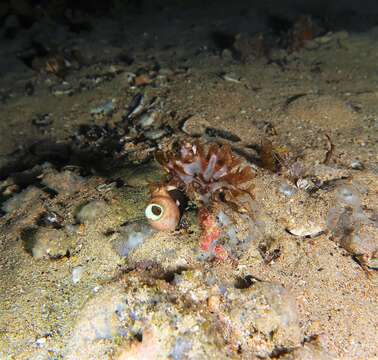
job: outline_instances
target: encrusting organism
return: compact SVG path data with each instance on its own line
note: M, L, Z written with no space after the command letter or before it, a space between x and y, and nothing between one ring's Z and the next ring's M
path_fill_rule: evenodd
M166 184L158 186L152 193L151 200L145 211L146 216L152 227L158 230L173 230L178 226L182 212L184 203L183 198L187 197L199 207L199 223L202 230L200 244L201 250L210 251L217 257L223 259L227 256L224 250L216 243L220 236L221 230L216 220L216 210L218 204L225 203L237 212L246 213L253 211L250 205L253 198L251 180L256 176L250 165L243 165L242 160L233 153L229 145L207 144L184 142L179 147L178 152L158 152L155 157L168 173L168 179Z

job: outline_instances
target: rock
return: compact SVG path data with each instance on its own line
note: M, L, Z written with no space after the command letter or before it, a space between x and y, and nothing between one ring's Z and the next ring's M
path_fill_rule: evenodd
M159 129L152 129L145 132L144 131L144 135L147 139L152 140L157 140L162 138L170 133L170 130L167 128L163 128Z
M358 160L356 159L351 161L350 166L353 170L362 170L364 169L364 165Z
M82 276L84 272L84 267L79 265L79 266L74 267L72 271L72 280L74 284L76 284L80 281Z
M71 171L65 170L66 171L58 172L53 171L47 173L43 175L42 184L46 185L46 186L60 194L71 195L77 192L81 189L85 182L84 178L78 175Z
M65 82L63 82L63 83L55 85L51 87L51 93L55 96L69 96L73 95L75 91L69 83Z
M138 128L144 129L148 129L152 127L156 127L162 124L161 123L162 116L161 112L153 110L154 111L148 111L144 113L137 119L136 124Z
M232 333L231 337L238 345L245 358L262 358L269 357L272 352L277 348L291 348L299 346L302 339L298 316L297 307L295 301L288 291L279 285L259 282L254 284L246 289L228 289L224 299L225 307L230 310L225 315L224 322L230 325Z
M143 86L145 86L152 83L153 79L148 75L146 74L142 74L137 76L136 76L134 80L134 85L138 87Z
M320 45L324 45L329 43L335 39L334 33L330 32L322 36L320 36L315 38L314 41Z
M38 228L35 233L32 232L27 234L23 237L25 249L30 252L35 259L55 259L70 255L69 254L72 247L72 241L66 233L62 230L43 228Z
M119 282L107 285L86 303L78 316L73 330L66 344L64 359L72 360L106 359L109 353L117 354L113 359L180 359L184 358L201 359L223 359L226 353L224 347L219 345L217 341L217 333L210 323L210 317L202 312L185 310L185 302L177 296L174 300L171 296L174 287L169 292L165 282L151 279L147 282L137 273L131 272Z
M234 73L226 73L221 75L222 79L226 80L225 81L234 83L239 84L241 83L241 77L237 75Z
M108 207L107 203L105 201L101 200L93 200L80 207L76 215L76 220L80 223L88 224L91 223L95 223L96 221L100 221L102 216L103 216L107 213Z
M255 61L256 59L260 59L266 56L268 52L267 44L262 33L257 33L252 35L245 33L240 33L235 36L235 40L233 46L240 56L240 60L244 63Z
M228 62L230 62L234 61L234 59L232 51L229 49L227 48L222 50L221 55L222 59Z
M11 212L16 210L20 210L26 208L32 204L39 201L45 193L41 190L33 186L29 186L20 193L15 195L6 201L2 206L2 210L6 212Z
M97 117L107 116L111 116L115 109L114 101L113 100L109 100L102 105L98 107L91 109L90 112L91 115Z
M279 191L287 197L290 197L296 193L297 189L293 186L287 183L282 183L280 187L279 186Z

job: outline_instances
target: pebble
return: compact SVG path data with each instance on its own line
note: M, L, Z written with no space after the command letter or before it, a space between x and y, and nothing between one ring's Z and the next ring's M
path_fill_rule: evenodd
M34 234L30 234L24 238L24 245L27 251L31 251L33 258L38 259L55 259L63 257L69 255L71 246L71 240L65 232L61 230L45 228L39 228Z
M80 207L75 217L78 222L87 224L89 223L93 223L99 220L100 220L100 218L106 214L108 207L107 203L105 201L101 200L93 200Z
M150 128L157 123L160 118L161 120L161 113L157 111L150 111L142 114L138 120L136 121L136 125L142 129L146 129Z
M32 119L32 124L37 127L40 128L46 127L52 124L53 122L52 117L51 119L51 114L47 113L43 113L45 114L39 114L35 115Z
M281 193L287 197L289 197L293 196L296 192L297 191L296 188L288 184L285 183L280 185L279 190Z
M168 128L164 128L160 129L154 129L146 131L144 134L145 137L150 140L156 140L160 139L169 134L169 132L170 132Z
M91 109L90 112L91 115L96 117L107 116L111 116L114 111L115 107L113 99L108 101L105 102L105 103L98 107Z
M6 212L10 212L24 208L25 208L36 202L43 196L44 192L36 187L31 185L24 190L20 193L15 195L3 203L1 209Z
M220 76L226 81L235 83L240 84L241 82L241 78L238 76L232 73L226 73Z
M231 62L234 60L233 54L231 50L226 48L227 49L223 49L221 55L222 59L226 61Z
M364 168L363 164L358 160L352 160L350 166L352 169L357 170L363 170Z
M74 267L72 271L72 280L74 284L76 284L80 281L82 276L84 272L84 267L79 265L79 266Z
M66 171L58 172L53 171L47 173L43 175L42 183L51 189L59 193L70 195L75 193L79 191L82 187L85 181L84 178L69 170L64 170Z
M70 84L66 82L64 82L61 84L55 85L51 87L51 93L55 96L70 96L74 94L74 90Z
M43 347L46 343L47 339L44 337L37 339L35 343L37 347Z

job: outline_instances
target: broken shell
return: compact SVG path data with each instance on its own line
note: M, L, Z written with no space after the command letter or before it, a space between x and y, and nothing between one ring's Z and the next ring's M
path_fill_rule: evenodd
M184 120L181 126L182 131L186 134L192 136L201 136L205 134L206 130L210 125L208 121L199 116L195 115Z
M152 193L152 197L150 201L145 210L145 215L150 225L155 229L161 231L171 231L175 230L179 223L181 215L180 210L181 205L180 201L174 199L170 192L164 187L160 187Z

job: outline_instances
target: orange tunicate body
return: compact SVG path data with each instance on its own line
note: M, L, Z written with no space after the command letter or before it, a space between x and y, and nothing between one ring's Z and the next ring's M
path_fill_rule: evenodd
M149 204L158 204L165 210L161 218L157 220L148 219L149 224L155 229L159 231L172 231L176 229L179 223L180 219L180 211L178 206L169 194L165 187L160 187L153 192Z

